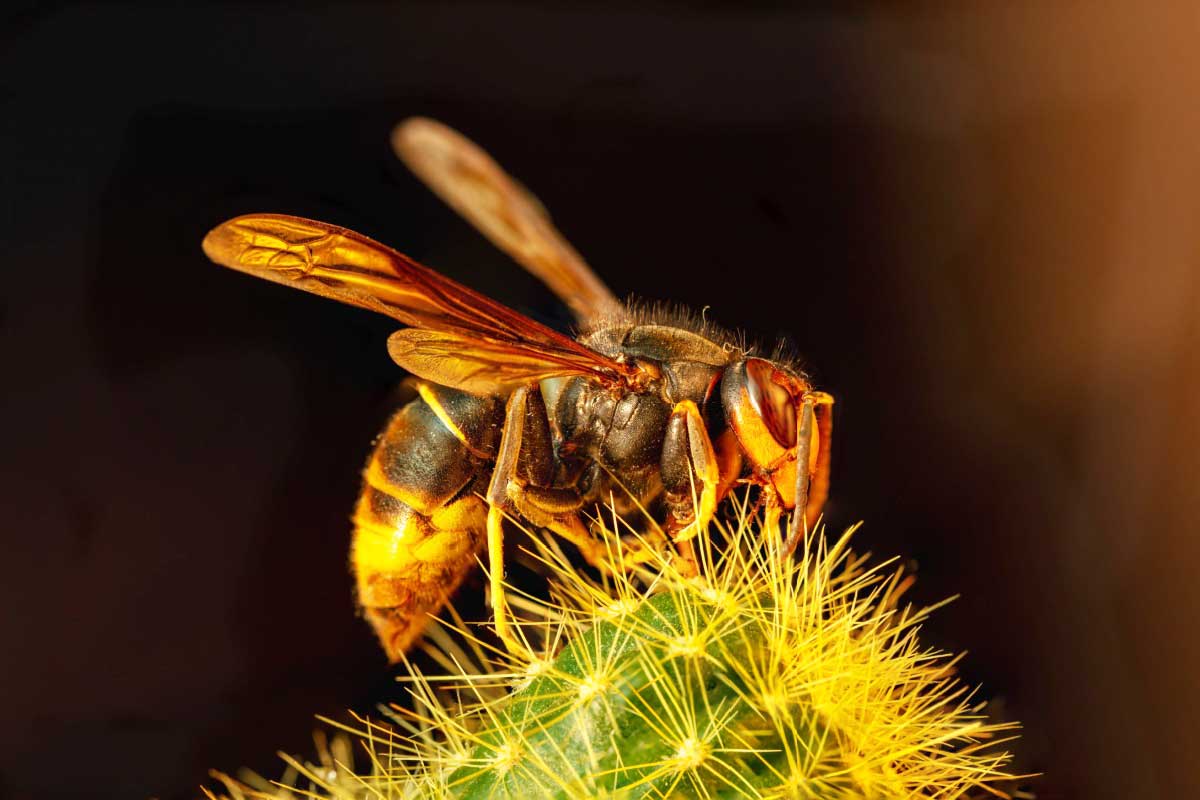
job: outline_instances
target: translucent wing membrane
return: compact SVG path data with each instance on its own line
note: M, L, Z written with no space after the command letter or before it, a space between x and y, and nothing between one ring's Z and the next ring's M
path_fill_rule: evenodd
M509 389L551 377L574 374L587 374L573 359L536 347L464 336L454 333L410 328L395 332L388 340L388 350L394 361L409 371L432 382L479 394L489 393L499 388Z
M582 374L612 385L631 375L634 368L594 352L578 342L464 286L363 235L330 224L287 215L255 214L235 218L214 228L202 242L205 252L212 261L250 274L381 313L422 331L402 331L394 337L389 350L403 367L428 380L480 393L556 375ZM496 370L489 382L485 367Z
M392 141L395 152L422 181L501 249L545 283L567 304L581 321L590 322L601 318L625 315L624 307L555 228L540 203L496 164L482 149L449 127L425 118L412 118L399 125L393 133Z

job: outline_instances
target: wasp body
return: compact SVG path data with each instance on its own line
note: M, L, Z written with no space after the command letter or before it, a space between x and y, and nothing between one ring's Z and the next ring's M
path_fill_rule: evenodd
M550 224L543 209L476 146L440 124L416 118L399 126L392 143L414 172L503 249L547 283L572 307L585 330L577 340L555 332L359 234L320 222L273 214L248 215L228 221L206 236L204 248L213 261L390 316L408 326L388 339L391 357L419 378L418 396L393 415L369 459L356 512L351 556L360 604L392 661L401 657L487 546L497 632L509 647L518 647L504 610L502 517L507 513L560 535L577 545L587 559L598 566L606 555L581 518L588 507L611 503L621 515L638 508L657 511L685 570L695 569L690 540L704 528L734 481L758 484L769 510L795 510L783 551L788 553L818 514L828 489L832 400L789 365L755 356L727 334L662 313L633 311L620 304Z

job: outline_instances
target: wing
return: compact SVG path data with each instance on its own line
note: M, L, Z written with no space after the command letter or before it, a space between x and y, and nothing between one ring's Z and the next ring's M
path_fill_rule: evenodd
M498 166L483 150L450 128L430 119L412 118L398 125L392 136L393 149L412 171L446 202L503 250L552 289L584 323L606 317L623 317L626 313L624 307L555 228L541 204Z
M475 392L489 392L558 375L586 375L612 386L631 378L637 368L609 358L466 287L361 234L329 224L286 215L256 214L234 218L213 229L204 239L203 250L212 261L266 279L381 313L419 330L404 330L393 336L388 350L400 365L426 380Z
M494 392L497 387L510 388L565 374L582 374L578 368L553 354L501 341L493 341L469 337L454 333L413 328L406 328L389 336L388 349L393 360L414 374L440 384L479 394Z

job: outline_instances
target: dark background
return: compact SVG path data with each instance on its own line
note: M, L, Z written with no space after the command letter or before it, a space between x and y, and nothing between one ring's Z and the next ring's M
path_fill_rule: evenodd
M783 4L590 4L566 10L555 3L260 5L31 4L4 17L0 50L0 216L4 551L0 561L0 797L192 797L210 767L278 772L273 750L309 751L312 716L363 705L390 685L381 654L353 610L344 553L360 463L392 404L399 373L385 355L386 320L211 266L198 247L207 228L238 212L275 211L312 216L364 231L542 320L567 321L551 296L410 178L388 150L389 128L407 114L434 115L474 137L535 192L617 293L681 301L766 340L788 334L839 405L831 524L866 521L858 546L915 561L920 602L963 594L926 627L929 642L969 653L962 673L1025 725L1021 767L1046 772L1039 797L1186 797L1200 793L1198 714L1200 355L1198 16L1183 3L1116 10L1032 1L907 6L861 3L798 11Z

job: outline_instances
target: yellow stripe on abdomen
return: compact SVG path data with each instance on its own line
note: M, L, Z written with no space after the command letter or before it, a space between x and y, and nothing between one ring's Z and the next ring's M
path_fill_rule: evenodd
M392 661L398 660L422 630L430 614L436 614L476 561L486 527L487 506L475 489L486 481L487 463L473 457L464 443L424 401L416 399L393 415L364 468L364 483L353 518L354 528L350 562L356 577L358 600Z

